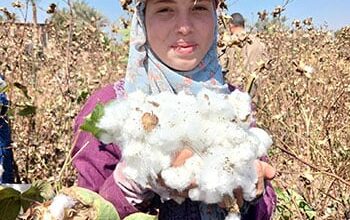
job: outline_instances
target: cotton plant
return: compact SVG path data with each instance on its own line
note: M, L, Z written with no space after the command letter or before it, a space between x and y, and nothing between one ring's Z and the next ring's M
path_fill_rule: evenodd
M113 204L106 200L97 193L87 189L75 186L72 186L68 188L63 188L53 197L47 198L45 202L38 201L32 204L23 215L27 219L55 220L80 219L107 219L120 220L119 215ZM29 189L30 192L33 192L33 189ZM23 197L19 195L21 198Z
M253 121L251 107L251 99L248 94L237 90L229 94L219 94L207 89L203 89L196 95L189 95L183 92L176 94L165 92L154 95L147 95L139 91L128 94L125 98L115 100L104 106L99 106L86 121L82 128L90 131L106 144L113 143L120 146L124 160L127 166L123 171L125 176L134 181L144 188L151 187L164 199L174 199L180 203L182 202L181 198L173 197L169 194L168 188L182 192L194 184L196 187L189 190L189 196L192 200L210 203L217 203L223 201L224 197L234 198L233 189L242 187L244 199L250 201L255 198L257 178L254 161L265 154L272 143L270 136L262 129L250 126ZM175 154L186 148L194 153L180 166L171 166ZM159 184L160 177L164 182L167 188ZM235 219L230 217L235 215L229 215L228 219Z
M65 210L73 207L76 203L76 202L73 198L63 194L59 194L55 196L47 210L43 215L43 220L64 220L65 214Z

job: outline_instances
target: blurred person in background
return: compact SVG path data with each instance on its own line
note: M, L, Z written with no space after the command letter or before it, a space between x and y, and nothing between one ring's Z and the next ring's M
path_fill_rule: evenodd
M221 58L221 62L223 69L225 73L225 77L228 83L250 93L251 96L254 97L259 83L259 69L261 68L261 64L265 63L267 61L267 57L266 53L265 46L258 38L249 33L245 32L245 21L243 17L240 13L233 13L230 18L228 22L228 28L231 35L231 41L230 46L227 47L224 53Z
M11 146L11 132L7 116L6 114L9 106L9 101L5 93L8 87L3 77L0 73L0 183L13 183L14 179L14 171L13 173L14 165L13 154Z

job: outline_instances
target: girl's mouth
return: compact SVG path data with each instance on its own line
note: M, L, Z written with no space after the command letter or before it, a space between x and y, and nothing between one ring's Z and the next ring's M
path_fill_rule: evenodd
M179 44L175 44L171 46L172 48L175 52L175 53L183 55L188 55L193 53L197 47L199 45L192 43L177 43Z

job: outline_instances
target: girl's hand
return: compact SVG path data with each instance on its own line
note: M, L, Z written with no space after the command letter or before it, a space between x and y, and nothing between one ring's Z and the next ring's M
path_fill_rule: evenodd
M172 162L172 166L174 167L178 167L183 165L186 161L188 159L194 155L193 151L188 148L185 148L181 150L182 151L177 152Z
M194 155L193 151L188 148L185 148L175 154L174 158L171 164L173 168L174 167L178 167L184 165L185 161ZM191 182L190 186L181 192L177 191L178 190L171 189L167 186L159 174L158 180L158 184L159 184L164 187L169 189L171 195L175 197L179 197L188 198L188 191L193 188L197 187L197 186L194 181L192 184Z

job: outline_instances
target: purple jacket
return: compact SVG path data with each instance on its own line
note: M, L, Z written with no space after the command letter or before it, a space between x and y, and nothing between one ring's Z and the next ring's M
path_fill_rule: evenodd
M123 193L115 182L112 174L117 164L121 158L121 152L118 146L110 144L105 146L89 133L79 130L80 125L83 123L85 117L92 112L97 103L105 103L116 98L116 92L113 85L108 85L92 94L76 118L74 126L75 144L73 151L73 164L78 172L78 185L82 187L87 188L96 192L109 201L115 206L121 218L126 216L139 210L127 201ZM159 219L174 219L182 220L189 219L200 220L200 215L198 202L187 200L179 206L176 202L169 201L164 203L160 203L158 207L160 211L159 215ZM276 203L276 196L271 184L267 181L265 194L256 205L251 206L247 214L241 219L253 219L266 220L271 219ZM123 90L122 86L117 88L117 90ZM124 91L117 91L120 93Z

